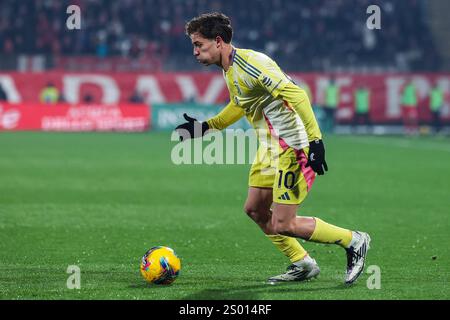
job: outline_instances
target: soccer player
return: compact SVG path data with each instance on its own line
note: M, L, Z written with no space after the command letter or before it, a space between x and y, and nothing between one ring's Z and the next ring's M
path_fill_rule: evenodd
M353 283L363 271L370 238L367 233L347 230L327 223L318 218L297 216L297 210L309 192L317 174L322 175L328 170L325 158L325 151L321 133L306 92L298 87L279 67L274 61L263 53L234 47L231 43L233 31L228 17L220 13L207 13L193 19L186 24L186 31L193 45L193 53L198 62L208 66L214 64L223 69L223 73L230 95L230 102L218 115L204 122L200 122L184 114L186 122L176 128L181 140L200 137L210 130L222 130L235 122L245 115L255 130L260 141L266 141L266 135L276 138L277 144L261 143L255 160L250 170L248 195L244 209L247 214L262 230L278 249L290 259L291 263L286 272L270 278L268 282L307 280L317 276L321 270L317 264L295 238L299 238L313 242L339 245L347 251L347 270L345 280L347 284Z
M324 109L326 114L326 118L328 125L327 129L331 132L333 132L335 127L336 119L336 113L339 106L340 100L340 90L334 78L331 78L329 83L326 87L325 92L325 104Z
M418 101L417 90L415 85L412 80L408 81L403 90L402 97L402 104L403 120L405 133L409 135L413 135L418 134L418 127L419 123L418 114Z
M429 100L429 104L430 110L432 114L432 124L434 128L435 133L439 133L439 132L441 128L441 118L440 120L442 110L444 105L444 92L442 88L441 89L437 83L431 90Z
M370 89L364 86L359 86L354 93L354 126L361 125L370 125L369 109L370 111Z

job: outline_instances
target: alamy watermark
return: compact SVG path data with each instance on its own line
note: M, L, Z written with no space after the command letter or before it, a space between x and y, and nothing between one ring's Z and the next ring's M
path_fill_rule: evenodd
M366 285L369 290L372 290L377 289L377 290L381 289L381 269L379 266L375 265L369 265L366 272L370 275L366 281Z
M228 165L233 164L251 164L255 162L261 163L263 168L268 168L260 173L270 175L277 166L280 154L283 150L283 141L273 134L268 130L262 129L257 130L253 129L244 130L242 129L228 129L222 131L210 130L202 137L186 140L178 143L172 148L171 155L171 160L175 165L188 164L190 165L195 164L219 165L224 164ZM180 136L189 136L189 132L177 131L172 131L171 142L178 142ZM193 136L201 136L200 132Z
M81 28L81 10L79 6L75 5L69 5L66 10L66 13L70 15L67 19L66 21L66 25L67 29L72 30L77 29L75 30L80 30Z
M81 289L81 272L80 268L76 265L69 265L66 271L67 274L70 274L66 282L66 285L68 289Z
M377 5L371 5L367 7L366 13L371 15L366 19L366 25L369 30L376 30L374 29L380 30L381 28L381 10L379 6Z

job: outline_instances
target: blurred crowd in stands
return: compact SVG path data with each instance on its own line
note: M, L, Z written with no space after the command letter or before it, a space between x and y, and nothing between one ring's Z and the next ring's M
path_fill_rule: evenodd
M193 70L202 68L191 58L192 48L184 33L185 22L202 12L222 11L232 19L235 46L263 51L274 58L285 70L302 71L315 71L332 70L341 67L347 70L360 67L387 68L391 67L401 71L438 70L439 60L427 21L426 7L423 0L226 0L63 0L0 0L0 55L39 54L58 56L70 56L91 55L102 58L107 57L124 56L133 59L148 57L156 58L161 61L163 70ZM371 31L366 27L367 7L373 4L380 5L382 12L382 29ZM67 30L66 25L67 15L66 8L73 3L81 8L81 30Z

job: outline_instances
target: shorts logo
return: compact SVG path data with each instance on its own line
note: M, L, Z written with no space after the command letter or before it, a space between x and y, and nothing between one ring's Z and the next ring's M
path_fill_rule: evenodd
M288 192L285 192L284 194L277 198L280 200L290 200L290 198Z

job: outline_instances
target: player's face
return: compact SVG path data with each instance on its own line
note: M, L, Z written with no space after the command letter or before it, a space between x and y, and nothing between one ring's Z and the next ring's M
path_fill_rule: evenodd
M194 33L190 36L193 47L193 53L198 62L208 66L208 65L215 64L220 60L220 48L214 40L207 39L202 36L198 33Z

